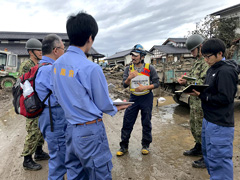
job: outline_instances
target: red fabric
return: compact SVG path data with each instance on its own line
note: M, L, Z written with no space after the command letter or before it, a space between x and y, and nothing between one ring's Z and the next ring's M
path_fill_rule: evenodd
M39 64L37 64L29 70L30 71L24 74L20 77L22 83L23 83L27 80L29 80L30 83L34 90L30 95L24 98L23 94L21 94L19 102L20 108L20 114L24 116L29 118L33 118L39 116L43 110L44 108L44 106L41 107L43 108L35 109L37 110L31 113L27 111L24 103L26 99L30 97L35 95L38 99L37 93L35 92L35 88L34 81L36 77L37 72L39 67ZM44 63L40 66L45 65L49 63Z
M145 75L147 76L150 76L150 70L145 68L144 68L142 72L140 73Z

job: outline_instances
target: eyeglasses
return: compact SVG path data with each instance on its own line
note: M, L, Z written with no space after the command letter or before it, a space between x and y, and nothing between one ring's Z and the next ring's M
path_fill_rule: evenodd
M203 55L204 58L208 59L215 54L211 54L209 55Z
M66 49L64 48L58 47L54 47L60 49L62 49L65 53Z

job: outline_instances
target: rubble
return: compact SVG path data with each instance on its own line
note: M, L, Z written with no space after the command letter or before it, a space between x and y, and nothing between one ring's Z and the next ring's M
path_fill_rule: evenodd
M119 64L120 65L117 65L113 67L107 67L103 68L103 72L106 73L111 73L112 74L118 72L123 72L125 67L123 65Z
M154 66L159 76L159 78L160 82L165 83L177 83L177 79L183 74L186 73L188 76L188 73L191 69L194 63L195 59L192 58L184 59L182 56L178 61L174 62L173 58L171 59L170 57L169 60L165 63L155 64Z

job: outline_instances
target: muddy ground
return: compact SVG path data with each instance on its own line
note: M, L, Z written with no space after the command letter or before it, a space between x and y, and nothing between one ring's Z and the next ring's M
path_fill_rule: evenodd
M204 180L209 179L206 169L196 169L191 166L192 161L199 159L199 157L187 157L182 155L183 151L194 146L193 138L189 129L189 108L177 105L168 94L161 92L157 97L164 96L166 99L165 103L156 106L156 98L154 100L152 123L153 128L152 132L153 136L153 142L150 147L150 154L145 156L141 155L141 132L142 130L139 116L136 123L130 140L129 151L124 157L116 157L115 153L119 148L120 135L124 111L119 112L113 117L104 114L104 121L106 128L110 146L113 156L113 164L112 177L116 180ZM48 169L47 161L40 162L44 169L36 172L26 171L22 168L23 158L20 156L22 151L24 139L26 134L25 127L25 121L23 116L16 115L11 103L12 98L10 93L0 91L0 137L1 141L0 146L0 180L43 180L47 179ZM240 180L240 160L239 156L240 152L240 103L236 101L235 110L235 119L236 125L235 129L234 152L233 160L234 164L234 180ZM112 99L119 98L124 99L128 98L128 92L120 88L120 81L117 76L107 80L117 86L116 89L110 90ZM44 148L47 152L47 145L45 144Z

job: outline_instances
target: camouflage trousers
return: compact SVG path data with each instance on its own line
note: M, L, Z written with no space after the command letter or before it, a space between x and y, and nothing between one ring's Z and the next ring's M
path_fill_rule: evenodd
M201 105L201 100L197 97L190 96L190 124L191 132L194 138L196 143L200 143L201 145L201 135L202 127L203 115L203 111Z
M22 154L22 156L32 155L36 150L37 146L42 146L44 143L44 139L38 127L38 116L37 118L29 119L27 117L26 122L26 126L27 136L25 138L24 148Z

